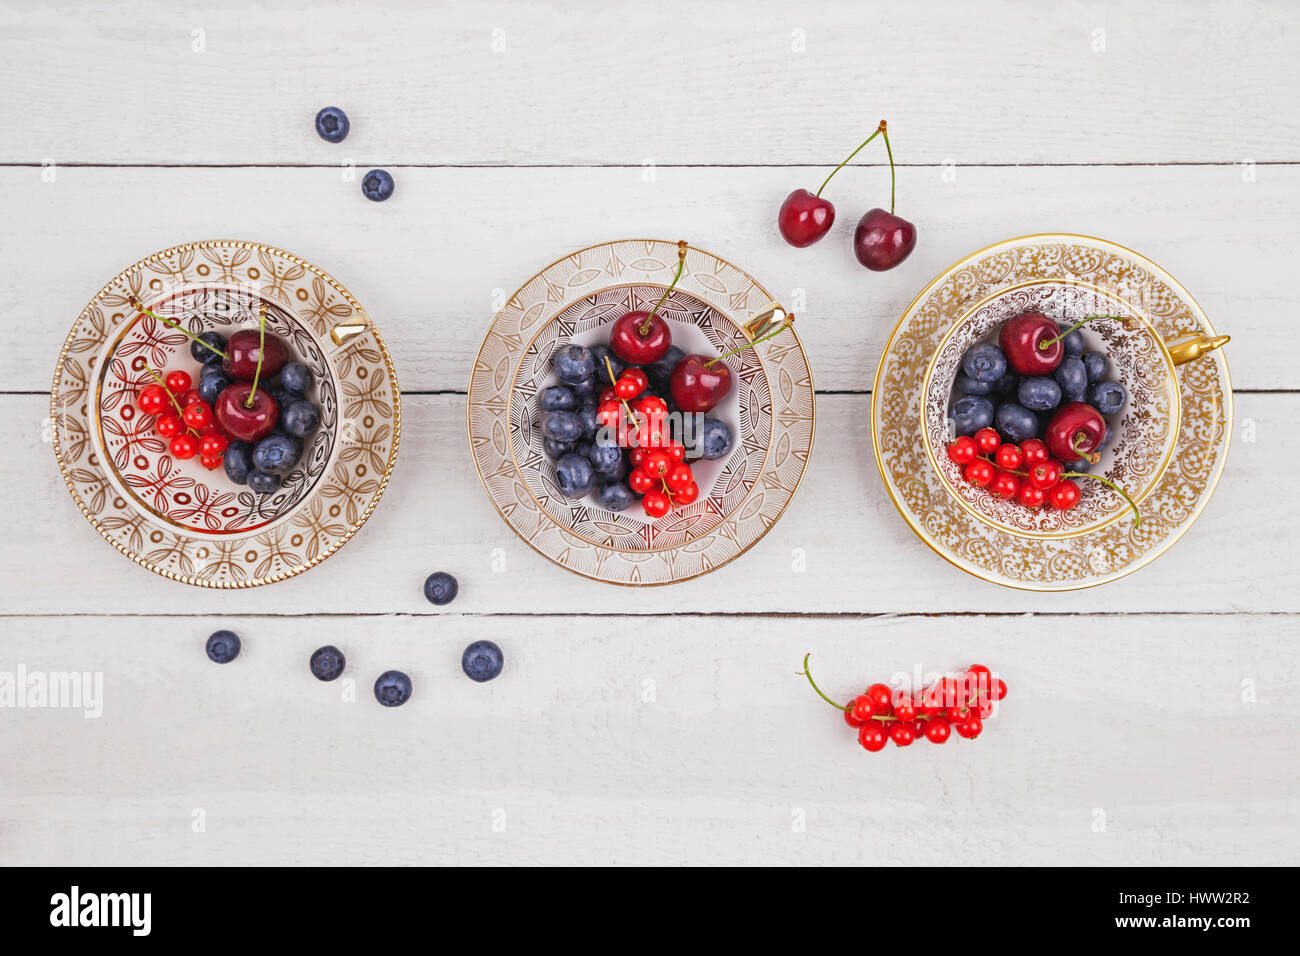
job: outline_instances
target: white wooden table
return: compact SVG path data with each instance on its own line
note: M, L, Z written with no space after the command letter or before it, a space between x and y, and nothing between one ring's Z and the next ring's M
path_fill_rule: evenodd
M1264 0L1215 5L990 2L925 4L427 3L177 5L129 0L57 10L0 0L0 423L7 508L0 510L0 667L103 672L103 717L65 710L0 709L0 862L53 863L1295 863L1300 833L1298 509L1300 365L1292 319L1300 241L1300 10ZM1230 344L1238 423L1225 477L1198 525L1156 564L1100 589L1044 596L999 589L948 566L911 533L882 490L867 432L868 387L886 334L916 290L954 260L1003 237L1050 230L1105 236L1145 253L1185 282ZM166 582L114 554L82 519L59 478L44 420L58 346L84 303L117 270L166 245L202 238L251 238L289 249L340 277L383 326L403 385L406 424L394 483L367 527L338 555L302 577L247 593L215 593ZM527 549L495 514L475 475L464 434L465 382L496 299L551 260L590 242L633 235L689 239L738 263L772 289L806 291L800 329L820 394L816 447L804 483L782 521L742 559L701 579L664 589L619 590L570 575ZM807 650L827 691L843 696L902 670L951 670L979 660L1005 674L1012 694L981 739L869 755L796 673ZM841 220L820 247L793 251L775 233L774 212L788 190L815 185L884 116L901 166L898 210L919 225L917 252L896 271L871 275L853 261L848 241L858 214L887 196L883 154L868 150L833 185ZM480 687L459 674L460 649L481 637L505 647L506 674ZM347 652L357 701L309 676L307 655L326 642ZM340 162L392 170L396 197L374 205L340 175ZM390 666L414 676L415 698L398 711L375 705L369 682ZM244 636L244 656L226 668L205 659L202 640L220 625ZM317 138L311 117L324 104L346 108L353 131L340 147ZM459 576L462 596L445 610L424 602L420 582L438 568Z

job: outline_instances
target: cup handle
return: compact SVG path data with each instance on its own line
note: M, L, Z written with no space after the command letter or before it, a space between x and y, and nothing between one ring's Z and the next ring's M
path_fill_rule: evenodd
M336 347L344 347L349 341L370 330L372 324L367 313L358 312L348 321L339 323L330 329L330 337Z
M779 304L772 302L769 307L751 319L743 327L744 332L751 342L761 337L771 331L783 322L793 324L794 315L787 312Z
M1175 365L1181 365L1192 361L1211 351L1218 349L1230 341L1230 335L1216 335L1214 336L1205 336L1176 343L1168 346L1168 351L1172 360Z

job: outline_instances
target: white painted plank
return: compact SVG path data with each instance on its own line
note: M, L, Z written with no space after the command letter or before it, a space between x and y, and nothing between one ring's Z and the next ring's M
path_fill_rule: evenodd
M898 3L607 3L401 2L331 5L208 4L182 9L158 0L37 7L8 0L0 11L0 161L333 162L344 156L371 163L719 163L836 163L884 116L893 122L901 160L926 163L1300 160L1300 119L1292 99L1300 79L1293 41L1300 19L1296 6L1259 0L1197 5L988 2ZM310 123L317 109L330 103L349 109L354 125L346 146L330 146L317 138Z
M6 637L0 671L102 671L103 714L92 721L73 710L5 710L0 762L22 771L0 776L0 822L6 862L14 864L776 863L897 864L1278 864L1292 862L1300 824L1294 715L1300 703L1300 626L1294 616L1225 619L1219 616L906 618L873 622L675 617L631 628L620 618L483 619L450 614L435 628L413 619L153 618L0 619ZM805 651L824 690L840 699L899 672L949 672L979 661L1002 673L1009 695L980 738L866 754L840 718L797 675ZM483 637L503 645L507 670L491 684L474 685L459 672L460 650ZM306 658L324 642L344 649L356 702L309 676ZM390 667L407 670L416 687L410 703L395 711L377 706L369 690L376 674ZM234 625L244 638L244 654L229 666L208 663L201 644L212 628Z
M1277 346L1295 298L1286 280L1300 256L1300 166L1261 167L1250 184L1232 167L957 169L955 182L944 182L937 167L900 171L900 206L919 223L920 239L913 257L891 273L869 273L856 262L849 246L858 213L887 197L881 170L849 170L838 195L842 219L822 244L800 251L785 245L775 228L775 212L790 187L814 182L815 169L660 169L654 182L642 182L640 169L399 170L397 194L383 206L368 202L334 170L217 170L59 169L49 184L33 169L0 169L0 256L0 322L24 332L8 336L0 357L0 389L46 390L61 343L80 310L104 282L131 263L168 245L205 238L249 238L280 246L309 259L344 282L381 324L406 390L463 390L496 303L553 260L597 241L634 236L686 238L735 262L788 303L807 298L799 326L817 386L824 390L867 390L886 337L900 313L928 281L960 258L1003 238L1048 230L1100 235L1149 255L1187 285L1219 328L1234 335L1229 358L1238 389L1300 388L1300 367L1291 348Z
M438 613L422 596L422 579L433 570L451 570L463 584L455 610L471 614L727 612L859 613L981 611L1300 611L1297 564L1287 558L1291 541L1300 540L1300 515L1288 505L1293 470L1280 450L1300 416L1300 394L1238 396L1238 433L1223 481L1199 522L1177 546L1145 569L1099 589L1057 594L1030 594L989 585L946 564L913 534L885 496L871 451L865 396L822 396L812 459L802 485L783 519L744 556L705 577L664 588L619 588L574 576L534 553L498 518L479 482L467 447L463 396L415 396L404 401L402 445L392 485L365 529L337 555L297 578L247 592L216 593L169 582L127 561L101 541L79 514L58 475L52 450L39 436L46 405L37 396L0 397L6 454L0 467L5 486L24 496L22 506L0 511L0 572L7 583L0 613ZM805 551L806 574L791 571L794 548ZM504 571L492 571L493 558L504 560Z

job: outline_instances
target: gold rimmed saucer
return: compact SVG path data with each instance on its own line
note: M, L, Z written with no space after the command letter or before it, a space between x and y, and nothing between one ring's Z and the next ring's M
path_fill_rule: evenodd
M1212 495L1225 463L1231 433L1232 393L1223 344L1197 303L1177 281L1155 263L1116 243L1085 236L1050 234L1008 240L972 254L933 280L906 309L886 344L875 378L871 403L872 434L876 460L889 495L904 518L925 543L951 563L991 583L1033 590L1068 590L1101 584L1129 574L1164 553L1190 528ZM1087 283L1139 306L1176 360L1197 354L1178 371L1182 412L1175 452L1143 504L1141 525L1119 520L1092 533L1067 538L1031 539L1010 534L956 506L926 454L921 424L927 367L949 330L972 305L1020 284L1049 281Z

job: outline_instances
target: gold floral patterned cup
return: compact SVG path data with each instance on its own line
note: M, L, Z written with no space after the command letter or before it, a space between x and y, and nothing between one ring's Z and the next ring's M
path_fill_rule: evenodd
M1064 512L1048 507L1030 509L964 480L961 467L950 460L945 450L954 437L950 408L959 395L954 386L964 353L976 343L995 342L1003 322L1024 312L1042 312L1064 329L1092 314L1100 316L1081 328L1089 350L1102 352L1109 358L1109 377L1123 384L1129 400L1121 412L1107 418L1112 434L1088 473L1103 477L1128 492L1141 511L1141 501L1157 486L1174 453L1180 426L1181 405L1177 366L1227 342L1227 335L1167 345L1140 311L1110 291L1084 283L1049 280L1028 282L1006 288L968 308L943 337L927 368L923 386L921 423L928 464L937 470L949 495L960 507L981 522L1026 539L1069 538L1094 532L1118 520L1135 520L1126 499L1101 481L1078 479L1082 495L1076 508Z

